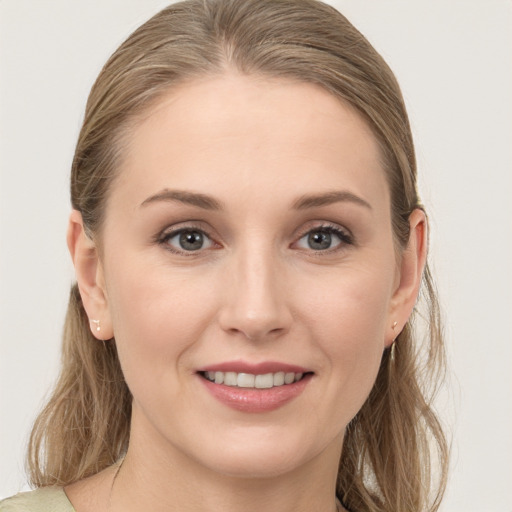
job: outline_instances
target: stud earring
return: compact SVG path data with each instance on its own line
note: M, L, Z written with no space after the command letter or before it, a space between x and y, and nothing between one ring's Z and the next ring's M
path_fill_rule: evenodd
M394 330L395 329L397 325L397 321L393 321L395 322L392 324L392 329Z
M91 322L95 324L96 326L96 330L98 333L101 329L100 324L100 320L91 319Z

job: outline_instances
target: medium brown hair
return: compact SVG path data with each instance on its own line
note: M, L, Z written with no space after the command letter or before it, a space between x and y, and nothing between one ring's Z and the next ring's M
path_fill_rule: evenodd
M383 167L390 188L393 231L398 252L406 246L409 236L409 215L421 206L416 187L416 166L412 136L402 96L393 73L371 44L335 9L315 0L189 0L168 6L135 31L108 60L91 91L72 166L71 185L72 206L82 214L87 233L98 241L110 189L122 165L122 153L131 129L156 101L178 84L200 77L217 76L232 68L245 75L275 77L317 84L353 107L364 117L380 143ZM376 382L365 404L347 427L338 476L338 496L349 509L360 512L404 512L437 510L445 487L448 448L441 427L431 405L444 365L444 351L438 304L428 265L423 276L422 296L426 311L421 315L417 307L391 350L385 350ZM51 399L36 421L30 440L28 461L33 485L65 485L96 473L115 462L127 449L130 431L131 396L120 367L114 339L100 343L90 334L89 323L76 285L72 288L64 331L62 369ZM414 332L414 322L422 318L426 333L420 339Z

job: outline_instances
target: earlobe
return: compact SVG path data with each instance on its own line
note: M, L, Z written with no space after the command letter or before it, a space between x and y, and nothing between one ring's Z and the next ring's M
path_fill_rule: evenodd
M103 270L97 247L94 241L86 235L81 213L73 209L69 219L67 238L68 247L75 269L76 278L83 304L90 321L91 332L97 338L103 340L113 338L113 332L103 274Z
M397 283L396 287L394 291L391 303L389 334L386 339L386 346L390 346L403 329L409 318L416 303L420 288L427 255L427 243L428 229L426 215L421 209L415 209L409 217L410 231L408 244L402 254L399 269Z

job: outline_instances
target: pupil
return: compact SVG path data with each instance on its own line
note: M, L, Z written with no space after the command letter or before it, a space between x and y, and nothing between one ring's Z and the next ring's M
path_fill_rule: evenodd
M309 245L312 249L320 250L324 250L329 248L331 244L331 233L324 231L318 231L310 234L308 239Z
M203 237L201 233L197 232L185 232L181 233L179 241L182 248L189 251L196 250L201 248L203 244Z

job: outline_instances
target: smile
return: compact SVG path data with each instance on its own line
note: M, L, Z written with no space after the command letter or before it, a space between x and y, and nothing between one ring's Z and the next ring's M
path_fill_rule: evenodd
M215 363L208 367L200 368L197 372L201 382L206 389L217 401L230 408L247 413L264 413L278 409L297 398L302 394L312 381L315 373L308 368L275 361L268 361L255 364L243 361L228 361L221 363Z
M281 371L273 373L259 374L213 371L206 371L201 374L208 380L217 384L222 384L226 386L242 388L267 389L288 385L303 379L304 373L287 372Z

